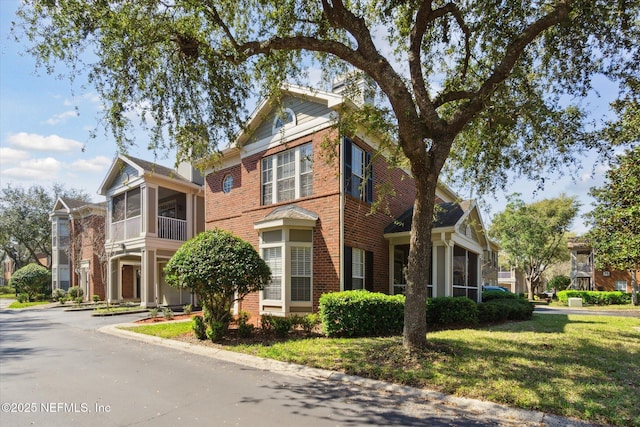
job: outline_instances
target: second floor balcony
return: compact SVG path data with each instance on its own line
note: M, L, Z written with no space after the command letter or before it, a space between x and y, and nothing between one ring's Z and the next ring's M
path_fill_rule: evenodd
M142 216L137 216L128 219L111 223L109 233L109 240L117 241L124 241L140 237L142 230ZM157 220L157 237L165 239L183 241L187 240L187 220L159 216Z

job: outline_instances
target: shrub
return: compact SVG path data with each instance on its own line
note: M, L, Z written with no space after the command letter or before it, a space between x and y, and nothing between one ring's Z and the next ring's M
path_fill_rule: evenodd
M250 317L250 313L242 310L238 314L238 335L243 338L250 337L254 329L253 325L248 323Z
M269 267L250 243L241 239L226 231L216 229L203 232L184 243L171 258L165 268L167 285L182 289L187 288L197 295L200 302L209 312L205 319L211 328L217 328L221 325L225 327L224 333L232 317L231 310L234 301L242 300L248 294L262 289L269 282L271 273Z
M226 332L228 325L223 322L213 321L210 325L210 329L207 330L207 336L211 341L216 342L222 339Z
M200 340L205 340L207 337L207 328L203 318L200 316L195 316L194 315L193 320L192 328L196 337Z
M63 305L68 301L68 298L65 296L58 298L58 302Z
M171 308L167 307L163 307L162 310L164 318L168 320L172 320L174 318L174 314Z
M427 300L426 315L427 313L427 323L434 325L454 325L458 326L467 325L474 325L478 323L478 305L472 300L466 297L435 297Z
M79 296L74 299L74 300L77 305L83 304L82 303L84 300L82 296Z
M35 300L37 296L50 290L51 278L51 273L44 267L38 264L33 263L25 266L17 270L12 276L9 282L9 286L15 288L19 293L23 293L27 295L27 301Z
M84 290L78 286L74 286L69 288L68 293L69 297L75 299L84 295Z
M534 305L527 300L522 298L514 299L504 298L506 299L495 299L482 303L478 305L478 315L479 321L484 323L489 322L498 322L508 320L530 320L532 317L534 309Z
M554 289L558 291L566 290L571 283L571 279L565 275L555 275L547 284L547 289Z
M274 316L271 321L272 322L274 334L279 337L286 337L292 328L295 320L290 317L284 317Z
M482 301L484 302L497 299L516 299L520 297L513 293L493 290L482 291Z
M159 313L159 309L156 307L152 307L154 308L149 309L150 317L153 319L157 318Z
M273 320L275 316L265 314L261 316L260 323L262 331L267 333L272 331L273 329Z
M0 286L0 293L2 294L6 294L15 293L15 289L10 286Z
M401 295L388 295L380 293L374 293L363 290L357 290L323 294L320 298L320 315L324 332L330 336L375 336L397 334L402 332L404 321L404 305L405 297Z
M65 290L60 288L57 288L53 290L52 295L52 299L59 302L60 298L66 297L66 292Z
M300 323L303 329L307 335L310 335L315 327L321 323L320 316L315 313L311 314L308 314L302 317Z
M192 304L187 304L183 306L183 313L187 315L192 313L193 308Z
M95 295L92 296L92 300L94 303L98 303L96 302L100 301L100 297L101 296L93 294Z
M17 301L21 303L24 303L29 301L29 296L28 294L23 292L17 295Z
M596 305L622 305L631 303L631 295L619 291L611 292L589 291L566 290L557 293L558 301L564 304L567 304L569 298L581 298L585 304Z

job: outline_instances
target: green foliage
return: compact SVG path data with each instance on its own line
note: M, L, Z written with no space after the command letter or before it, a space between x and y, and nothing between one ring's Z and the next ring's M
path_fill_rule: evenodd
M19 293L16 298L19 303L25 303L30 301L29 295L27 293L21 292L23 293Z
M66 297L67 293L64 289L60 288L57 288L52 291L52 299L55 301L59 301L60 299L61 298Z
M28 297L28 301L34 301L38 295L49 292L51 282L51 275L50 271L38 264L32 263L15 271L10 280L8 285L17 289L19 293L25 293Z
M238 314L238 335L243 338L247 338L251 336L254 328L252 324L248 323L251 315L248 311L240 310Z
M183 306L183 313L186 314L191 314L193 309L193 308L192 304L187 304Z
M209 324L209 329L207 329L207 337L213 342L217 342L221 340L225 335L227 331L228 325L222 322L214 321Z
M172 320L174 318L174 314L173 310L169 307L163 307L162 310L164 318L168 320Z
M427 324L440 326L445 325L457 326L474 325L478 324L478 305L472 300L465 297L435 297L427 300L426 309Z
M49 72L61 60L74 76L79 69L88 71L90 80L105 105L103 121L123 149L134 143L134 124L142 123L149 132L148 145L155 150L177 149L177 161L193 158L215 160L222 146L234 141L247 116L244 106L254 86L260 88L260 94L280 100L283 82L308 83L308 67L321 67L327 87L335 76L355 68L376 84L382 96L379 104L351 118L340 116L339 129L362 128L385 132L379 139L398 142L419 187L416 202L425 207L435 196L436 183L445 164L484 191L507 185L510 169L541 182L549 171L563 172L564 166L579 164L577 152L594 148L605 154L611 152L609 143L638 142L637 132L625 131L605 141L581 108L581 101L592 92L592 79L606 77L619 85L620 111L632 116L640 79L638 2L582 1L535 2L503 1L499 6L483 0L451 3L411 1L380 2L376 0L312 2L297 0L238 0L162 2L155 0L85 2L74 0L34 0L22 3L13 29L15 38L29 45L25 47ZM406 275L411 297L406 309L412 319L420 319L428 284L419 265L411 263ZM412 259L427 259L434 213L425 211L413 221ZM424 345L426 322L416 321L406 325L407 337L414 348ZM133 106L143 106L135 119Z
M495 216L489 231L491 236L499 241L503 252L509 256L510 265L518 265L525 273L530 298L532 298L535 290L546 268L554 263L570 259L566 238L566 234L578 211L580 205L576 198L563 195L557 198L544 200L526 205L520 198L520 194L514 194L509 197L506 209Z
M397 334L402 332L404 321L404 306L405 298L402 294L392 296L380 293L374 293L362 290L340 292L323 294L320 298L320 314L324 332L330 336L375 336Z
M159 310L158 307L154 307L150 309L149 308L150 317L153 319L157 318L159 314Z
M192 328L196 337L200 340L205 340L207 337L207 327L204 320L201 316L195 316L194 315L193 320Z
M76 298L81 297L84 295L84 291L81 287L77 286L74 286L69 288L68 293L69 297L75 300Z
M558 301L564 304L567 304L569 298L582 298L583 303L591 305L623 305L631 303L631 294L629 294L617 291L613 292L585 291L568 290L557 292Z
M205 311L205 318L212 329L214 321L228 326L231 319L231 309L234 302L243 299L247 294L263 289L270 279L270 269L251 244L223 230L216 229L203 232L183 244L168 262L165 270L167 283L172 287L189 289L197 295Z
M273 316L271 319L272 328L275 335L279 337L286 337L291 330L294 325L295 319L291 317L287 317Z
M595 199L594 209L587 215L592 228L586 237L594 250L596 267L602 270L608 269L623 270L637 270L640 265L640 144L633 149L618 157L617 161L607 173L607 182L600 188L593 188L590 193Z
M96 303L100 301L100 296L96 294L92 295L92 300L95 304Z
M547 289L554 289L557 291L565 290L570 286L571 280L568 276L564 275L557 275L552 278L547 284Z
M516 299L520 297L517 295L512 293L493 290L487 290L482 292L482 301L484 302L497 299Z
M319 314L315 313L307 314L301 318L300 324L305 332L310 335L317 326L321 324L321 319Z
M276 316L265 314L261 316L260 321L260 325L263 332L268 333L272 331L273 329L273 320Z
M83 190L67 190L62 186L56 184L49 188L37 185L25 189L21 187L5 186L0 191L0 248L16 262L16 267L20 268L30 262L40 264L36 254L43 254L51 259L51 224L49 216L56 200L60 197L65 197L89 201L89 197ZM43 267L49 267L46 263Z
M511 298L503 298L501 299L492 299L478 305L478 318L481 323L494 322L498 322L508 320L531 320L534 309L534 305L526 299L519 298L515 299Z

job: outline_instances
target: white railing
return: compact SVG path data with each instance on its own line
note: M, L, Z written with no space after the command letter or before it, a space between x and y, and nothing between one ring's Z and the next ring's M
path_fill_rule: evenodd
M120 241L127 240L131 238L139 237L141 231L141 227L142 217L138 216L125 220L111 223L109 233L108 240L116 241Z
M184 241L186 240L187 222L186 220L177 219L165 217L158 217L158 237L161 238L173 240Z
M498 272L498 278L500 278L507 279L512 278L512 272L508 271L510 272Z

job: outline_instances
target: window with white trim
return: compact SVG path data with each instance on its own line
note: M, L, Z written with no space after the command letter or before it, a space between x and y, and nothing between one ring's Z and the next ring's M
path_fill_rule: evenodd
M312 249L313 231L308 229L293 229L285 228L275 230L263 231L260 236L262 257L271 269L272 275L270 283L265 287L262 294L263 300L278 301L286 306L295 305L310 306L312 299Z
M354 197L372 204L373 198L373 171L371 154L367 152L358 146L349 138L343 138L344 160L344 184L345 192Z
M616 280L615 283L615 290L618 291L626 292L627 290L627 281L625 280Z
M306 144L262 159L262 204L267 205L296 199L312 195L313 186L312 185L312 148L311 144Z
M263 291L263 298L267 300L281 300L282 296L282 247L271 247L262 249L263 258L265 262L271 269L271 280L265 287Z
M352 251L352 289L364 289L364 280L365 276L364 269L364 250L353 248Z
M281 112L276 112L272 126L272 133L274 134L280 131L285 129L290 126L295 126L297 123L296 116L292 109L288 108L284 108Z

